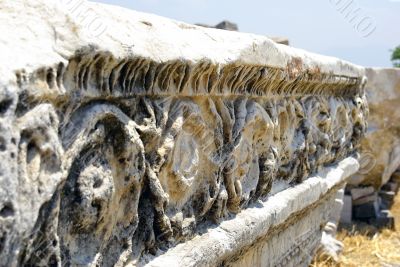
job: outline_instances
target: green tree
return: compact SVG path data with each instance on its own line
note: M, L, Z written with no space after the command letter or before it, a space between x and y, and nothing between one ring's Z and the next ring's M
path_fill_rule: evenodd
M400 67L400 46L397 46L392 52L391 60L393 64L394 67Z

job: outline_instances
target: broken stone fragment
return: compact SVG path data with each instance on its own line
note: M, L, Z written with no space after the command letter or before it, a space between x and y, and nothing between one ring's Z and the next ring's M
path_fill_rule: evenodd
M375 189L371 186L369 187L364 187L352 188L351 191L351 195L353 200L356 200L363 197L373 194L375 191Z
M372 193L372 194L364 196L361 197L355 200L353 200L353 205L358 206L356 205L360 205L371 202L375 202L378 201L378 194L376 193Z
M384 68L367 68L366 73L368 80L366 87L366 93L369 103L370 111L368 120L369 128L366 135L362 140L361 155L361 169L357 176L361 178L360 184L368 186L373 186L377 191L383 184L387 183L392 175L400 165L400 139L398 134L399 128L400 112L398 108L400 104L400 69L393 68L382 69Z

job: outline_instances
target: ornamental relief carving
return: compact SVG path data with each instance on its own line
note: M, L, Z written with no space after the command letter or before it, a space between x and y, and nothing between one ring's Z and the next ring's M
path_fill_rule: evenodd
M152 253L192 238L201 226L219 222L234 215L260 199L268 197L275 182L297 184L322 168L354 154L365 131L368 111L360 80L348 79L343 82L322 74L307 74L303 80L293 79L282 70L275 70L253 66L231 66L218 71L217 67L205 62L192 66L184 62L156 63L143 58L117 60L107 53L77 53L67 66L60 65L50 71L54 75L43 75L43 69L35 72L24 81L23 74L19 72L19 102L13 111L18 136L15 140L17 149L18 179L34 185L38 191L26 193L43 195L47 200L41 209L32 234L26 237L21 245L24 249L18 259L21 264L45 264L80 265L95 264L106 266L136 260L146 253ZM37 259L40 253L48 256Z

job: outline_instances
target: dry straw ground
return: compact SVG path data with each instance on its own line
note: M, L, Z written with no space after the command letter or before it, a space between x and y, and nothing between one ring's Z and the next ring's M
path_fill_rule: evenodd
M338 234L337 239L344 243L345 247L340 259L339 263L335 263L333 260L324 258L320 255L318 255L310 267L353 267L364 266L362 267L377 266L400 267L400 190L391 209L396 221L396 230L383 229L379 231L375 227L368 226L358 227L354 226L352 230L341 230Z

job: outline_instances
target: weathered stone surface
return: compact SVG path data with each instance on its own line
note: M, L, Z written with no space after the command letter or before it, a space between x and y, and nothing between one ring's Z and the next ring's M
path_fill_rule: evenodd
M333 205L330 207L331 211L330 217L328 222L325 226L322 232L321 243L319 250L320 255L326 257L331 258L336 261L339 261L339 256L342 251L344 246L342 242L339 241L335 238L337 233L337 225L340 219L342 211L345 209L344 204L344 195L345 191L343 185L343 188L337 191L335 200Z
M228 21L225 20L221 22L214 26L209 25L202 23L198 23L195 25L208 28L213 28L227 30L235 31L239 31L238 25L235 23ZM268 36L269 39L275 42L280 44L289 45L289 39L285 37L276 37Z
M378 194L376 193L372 193L372 194L364 196L355 200L353 200L353 205L360 205L371 202L375 202L378 201Z
M364 185L373 185L377 191L383 184L388 182L391 176L400 165L400 123L400 111L398 107L400 106L400 69L390 69L368 68L366 71L368 82L366 86L366 93L369 104L370 112L368 120L368 130L366 136L362 141L361 157L363 160L361 163L361 172L352 180L358 180L358 183Z
M281 44L288 45L290 44L289 39L286 37L280 37L272 36L268 36L268 38L269 38L277 43Z
M331 208L332 203L337 199L337 192L344 184L346 178L357 170L358 164L354 158L348 158L339 163L339 165L327 169L315 176L292 188L283 191L272 196L265 201L259 202L238 214L234 219L222 222L217 228L208 229L204 234L190 241L179 245L162 255L155 258L151 257L146 259L147 266L220 266L267 266L308 266L319 243L322 235L322 230L319 222L327 223L335 213Z
M335 237L337 233L337 223L332 223L328 222L324 229L323 233L322 231L321 246L320 255L327 257L325 258L330 258L337 262L339 261L339 256L342 252L344 247L344 244L336 239Z
M352 212L353 214L352 207L352 197L349 195L344 195L343 202L343 206L340 218L340 223L347 224L348 224L352 223Z
M362 187L352 188L350 192L351 192L352 199L355 200L359 199L366 196L373 194L375 191L373 187L371 186L367 186L369 187Z
M375 210L376 205L383 209L389 208L396 189L396 184L388 184L391 178L393 182L396 175L396 171L399 167L400 163L400 130L399 125L400 113L397 108L400 104L400 69L389 69L369 68L366 71L368 81L366 87L366 95L369 103L370 111L368 122L368 129L366 135L362 140L360 163L360 171L349 179L349 185L347 189L351 190L353 198L353 205L367 204L362 207L355 208L356 217L363 218L378 218L370 221L378 226L386 223L390 224L393 219L379 218L379 210ZM379 191L381 188L387 191L393 191L389 193ZM366 215L361 214L362 210L366 212Z
M179 243L196 244L200 233L229 226L236 229L251 218L250 211L265 203L270 212L260 215L256 231L243 233L232 231L228 238L225 249L236 245L238 249L255 243L258 237L266 236L265 251L256 260L274 254L273 262L306 264L308 259L300 255L290 237L297 236L309 255L315 250L322 234L321 227L330 217L330 207L345 179L359 167L354 157L366 128L367 105L364 94L364 69L338 59L321 56L276 44L265 37L203 28L125 9L82 1L81 5L101 17L104 31L93 30L58 1L11 1L0 1L0 24L5 33L0 36L0 143L0 265L42 266L55 265L87 266L92 265L107 266L139 263L170 248L179 250ZM289 218L293 218L279 229L283 239L276 233L266 234L266 225L277 227ZM248 257L237 250L233 255L238 263L247 261ZM224 254L215 254L218 258L209 261L225 261ZM312 208L316 208L308 218L305 212ZM217 241L207 247L219 246ZM303 236L304 229L311 230Z

